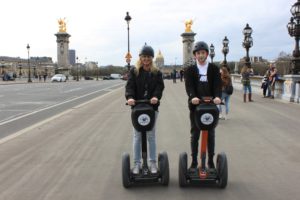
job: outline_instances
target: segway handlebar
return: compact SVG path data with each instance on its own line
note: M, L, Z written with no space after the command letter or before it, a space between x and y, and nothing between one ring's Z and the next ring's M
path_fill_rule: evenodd
M142 103L146 103L150 104L150 100L148 99L143 99L141 100L135 100L135 105L138 104ZM128 105L127 101L125 105ZM159 101L159 99L157 103L161 102Z
M211 104L215 104L214 102L213 99L213 97L209 96L205 96L207 97L203 97L199 98L200 100L199 104ZM224 101L223 103L222 100L220 104L217 104L215 105L224 105ZM192 103L191 99L189 102L190 103Z

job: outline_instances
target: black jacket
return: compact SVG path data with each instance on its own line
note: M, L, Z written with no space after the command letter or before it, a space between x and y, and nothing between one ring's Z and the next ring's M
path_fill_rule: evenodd
M135 67L131 69L129 74L127 83L125 87L125 98L127 99L132 98L136 100L149 99L153 98L151 97L155 97L159 99L161 99L164 88L164 84L162 76L162 74L159 70L155 72L148 72L144 71L142 67L141 67L137 76L136 69ZM156 111L159 105L159 104L158 104L153 107ZM145 97L145 92L147 89L147 94Z
M201 97L198 93L197 95L197 90L199 79L199 71L197 66L196 63L192 65L187 67L184 72L185 82L185 86L186 92L188 96L189 103L191 99L195 97L201 98ZM207 77L209 88L210 95L214 98L217 97L221 98L221 81L220 72L219 68L215 65L211 63L209 63L207 71ZM190 107L191 109L191 105L189 105Z

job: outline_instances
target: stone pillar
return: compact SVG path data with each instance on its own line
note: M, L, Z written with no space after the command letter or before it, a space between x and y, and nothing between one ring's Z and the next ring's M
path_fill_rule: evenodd
M295 93L295 102L300 103L300 82L298 82L297 84L296 82Z
M299 90L299 89L295 87L300 83L300 75L285 75L284 78L285 79L284 84L283 96L281 97L285 100L287 100L291 102L297 102L299 98L299 95L297 89Z
M234 71L235 74L239 74L238 66L238 62L235 62L235 66Z
M192 52L193 46L195 39L194 41L194 36L197 34L193 32L184 32L186 33L182 33L181 35L183 39L182 38L183 46L183 66L185 67L191 62L193 62L193 56Z
M67 77L69 74L70 69L69 58L69 37L72 36L65 32L59 32L56 34L55 35L57 38L56 43L57 41L57 66L56 73L62 73L66 75Z

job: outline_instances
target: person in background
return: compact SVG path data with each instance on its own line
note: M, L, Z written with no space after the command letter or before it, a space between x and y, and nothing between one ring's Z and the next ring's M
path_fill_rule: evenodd
M268 70L263 77L262 82L261 89L263 89L263 96L264 98L268 97L266 96L267 94L268 85L268 81L269 77L268 78L269 75Z
M222 114L222 105L219 105L219 113L220 111L219 118L222 119L228 119L229 107L230 94L227 93L226 89L228 86L232 86L232 82L231 77L228 71L228 69L227 67L223 65L220 69L221 78L222 86L222 93L221 100L224 101L225 105L225 115Z
M246 102L247 90L248 92L248 98L249 102L253 102L252 97L252 90L251 85L250 76L253 76L253 70L250 65L250 67L249 67L246 65L244 65L241 71L242 81L241 79L243 86L243 92L244 90L243 98L245 104Z
M269 75L269 79L268 86L269 92L270 92L268 96L272 99L274 99L275 87L275 83L278 79L277 69L274 63L272 64L270 64Z

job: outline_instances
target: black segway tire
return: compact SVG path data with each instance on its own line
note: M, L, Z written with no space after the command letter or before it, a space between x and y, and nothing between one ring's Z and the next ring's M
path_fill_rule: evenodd
M163 152L159 154L158 158L158 162L161 179L161 181L162 185L167 186L169 183L169 165L168 156L166 152Z
M185 187L187 184L187 176L186 178L187 172L187 153L183 152L185 153L181 153L179 157L179 175L178 173L179 179L179 186L181 187Z
M122 157L122 179L123 185L126 189L127 188L130 186L131 183L130 178L131 171L130 173L130 157L128 153L124 153Z
M217 183L219 188L223 189L227 186L228 176L228 167L226 154L223 152L217 155L217 167L218 179Z

